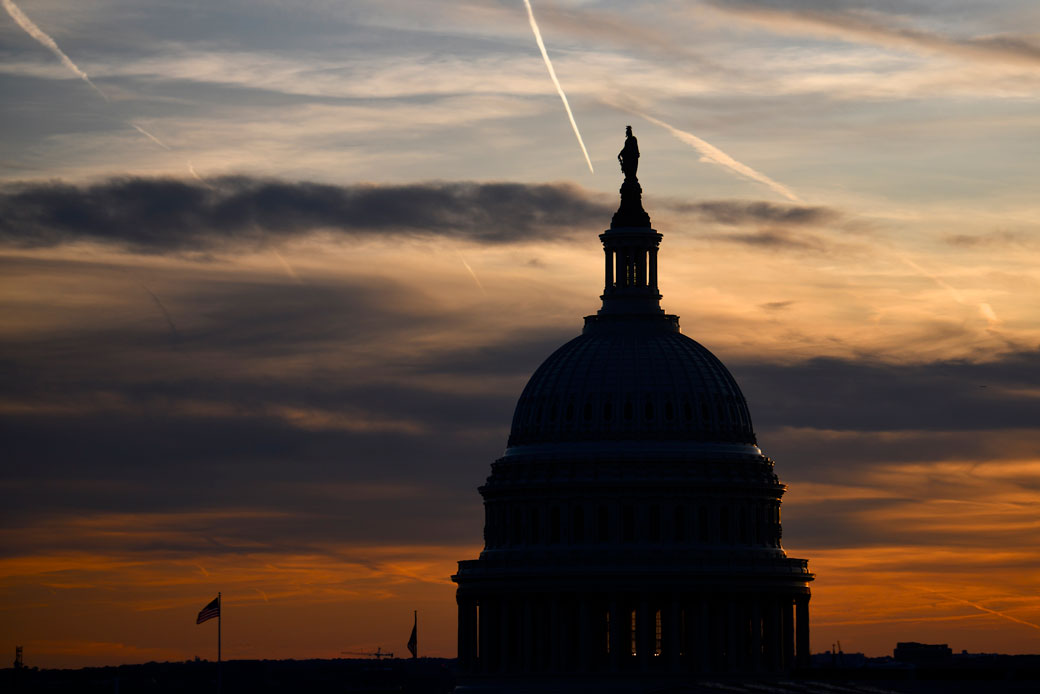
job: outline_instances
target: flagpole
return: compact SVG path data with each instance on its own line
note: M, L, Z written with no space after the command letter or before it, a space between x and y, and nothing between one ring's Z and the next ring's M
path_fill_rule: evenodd
M218 591L218 674L218 686L217 693L221 694L222 679L221 666L221 639L222 617L222 606L221 593Z

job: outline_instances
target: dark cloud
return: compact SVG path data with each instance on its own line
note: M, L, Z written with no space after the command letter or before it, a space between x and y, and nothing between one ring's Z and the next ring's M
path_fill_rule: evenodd
M831 247L822 240L812 235L801 233L796 233L779 229L772 229L748 233L732 233L707 235L706 238L751 246L783 250L819 252L827 252Z
M949 245L962 248L972 249L979 248L1027 246L1035 243L1026 233L1010 231L995 231L990 233L980 234L959 234L946 236L945 240Z
M333 185L231 176L199 182L162 178L115 178L92 185L75 185L58 182L18 183L0 187L0 243L32 247L49 246L78 241L105 242L140 252L201 251L228 245L263 245L323 229L349 235L441 235L485 243L507 243L533 239L550 240L572 228L597 224L613 211L580 188L566 184L530 185L515 183L440 182L406 185Z
M789 300L785 301L767 302L759 305L762 309L769 311L780 311L788 308L796 302Z
M714 200L695 203L670 203L669 207L677 211L696 214L709 221L730 226L739 226L763 224L790 227L820 226L835 223L844 217L838 210L820 206L808 206L779 204L763 201L723 200Z
M819 358L795 364L737 363L729 365L749 402L756 428L795 427L851 431L964 430L995 430L1030 429L1040 418L1040 350L1003 355L986 362L951 360L919 364L889 364L866 360Z

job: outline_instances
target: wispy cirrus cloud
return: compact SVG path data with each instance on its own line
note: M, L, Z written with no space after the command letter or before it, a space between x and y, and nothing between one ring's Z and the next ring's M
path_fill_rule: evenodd
M982 60L1036 67L1040 65L1040 44L1031 36L1006 34L983 36L961 37L916 27L908 23L904 16L871 10L863 7L834 8L832 3L799 3L782 5L760 0L705 0L705 4L723 12L755 23L768 29L784 33L799 33L922 52L946 54L967 60Z

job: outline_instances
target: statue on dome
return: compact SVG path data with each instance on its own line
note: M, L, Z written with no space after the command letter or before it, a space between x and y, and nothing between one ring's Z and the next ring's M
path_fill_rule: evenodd
M624 146L618 155L618 160L626 180L635 179L638 166L639 153L637 138L633 135L631 125L626 126L626 138Z

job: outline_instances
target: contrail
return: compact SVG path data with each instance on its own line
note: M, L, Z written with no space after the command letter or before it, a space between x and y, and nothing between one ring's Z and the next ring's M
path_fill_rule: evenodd
M303 284L301 279L288 262L277 250L273 249L271 250L285 270L288 276L294 280L298 284Z
M562 101L572 127L588 165L590 172L594 173L594 169L564 91L557 77L547 52L529 0L524 0L529 19L529 22L549 74Z
M162 313L169 327L174 343L179 342L179 334L173 321L169 313L156 294L149 289L144 283L141 283L142 288L149 294L158 308Z
M64 53L53 39L39 28L12 0L0 0L9 14L22 29L33 38L53 52L69 70L84 81L107 102L111 101L108 96L92 82L88 75L82 70ZM173 150L157 137L140 126L132 122L127 122L130 126L159 146L168 151Z
M131 122L129 124L140 133L148 138L156 144L166 150L171 152L171 148L163 142L157 137L140 126Z
M474 271L468 263L463 256L459 250L458 252L459 258L483 294L487 297L487 293L485 289Z
M792 201L802 203L801 199L791 190L782 184L738 161L716 147L702 139L688 132L678 129L663 121L647 114L637 111L633 111L639 116L669 131L673 136L697 150L702 156L702 160L711 162L727 168L743 176L764 184L776 192Z
M108 95L103 92L92 82L87 74L83 71L64 53L53 39L39 28L32 20L28 18L12 0L0 0L8 13L25 32L55 54L67 68L84 81L108 102Z
M992 609L968 600L954 596L944 594L933 590L918 588L920 590L951 600L963 603L971 606L981 611L998 616L1016 623L1040 630L1040 625L1012 616L1000 611Z
M956 303L969 307L972 303L965 299L959 290L910 259L897 253L893 253L895 257L921 275L931 280L938 286L946 291ZM977 302L976 305L980 314L987 322L991 328L1002 323L990 304L986 302Z

